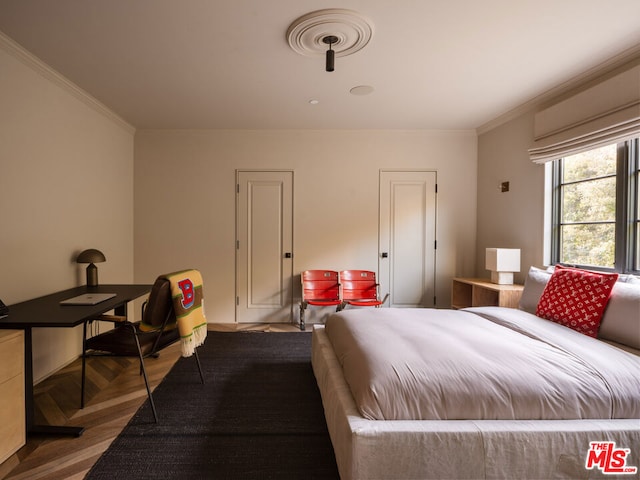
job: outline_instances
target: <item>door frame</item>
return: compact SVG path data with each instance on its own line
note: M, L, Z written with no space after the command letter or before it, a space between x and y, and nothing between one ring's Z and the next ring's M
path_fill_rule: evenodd
M436 302L437 257L438 219L438 173L437 169L379 169L379 186L378 197L379 209L378 214L379 218L378 229L378 282L382 287L386 286L390 295L388 304L384 306L390 306L392 301L391 288L390 282L391 282L390 274L389 259L384 257L385 247L388 254L388 246L383 246L381 241L382 233L382 220L381 222L382 210L381 205L382 199L383 175L389 173L409 174L414 173L422 174L423 173L433 174L435 187L433 211L433 235L434 237L432 282L433 288L433 298L431 306L435 307ZM426 298L422 306L426 308L427 304ZM387 267L383 267L383 262L387 263ZM385 276L381 275L384 271L388 274ZM424 275L428 275L427 271ZM386 290L383 294L387 294Z
M285 308L288 312L288 323L294 323L294 298L295 294L294 279L294 215L295 173L293 169L247 168L249 169L236 169L234 179L235 184L234 188L235 198L235 247L234 296L234 319L236 324L250 322L240 322L238 311L240 294L239 287L239 259L240 251L239 244L240 240L239 236L240 198L239 192L240 184L240 175L248 173L289 173L291 176L291 222L290 243L291 249L289 280L289 293L286 298L288 299L288 304ZM259 323L274 323L272 322L264 321ZM282 252L282 258L284 258L284 252Z

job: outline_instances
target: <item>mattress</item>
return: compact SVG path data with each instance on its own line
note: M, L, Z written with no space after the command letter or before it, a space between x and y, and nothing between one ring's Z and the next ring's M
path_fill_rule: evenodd
M631 452L626 464L626 469L640 465L640 419L527 420L370 420L362 417L346 382L338 359L322 325L316 325L313 330L312 365L322 397L328 427L342 480L375 479L563 479L612 478L596 469L585 469L590 442L596 441L610 442ZM618 478L639 479L640 475L637 471Z
M326 331L361 416L373 420L547 420L640 418L640 357L562 326L519 310L496 307L481 307L463 311L426 309L363 309L347 311L328 317Z

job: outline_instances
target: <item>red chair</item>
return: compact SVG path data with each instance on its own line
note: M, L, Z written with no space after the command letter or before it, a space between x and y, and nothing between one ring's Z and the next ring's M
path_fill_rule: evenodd
M344 309L347 305L356 306L370 306L379 307L387 300L388 294L381 301L379 298L379 285L376 281L376 277L375 272L363 270L346 270L340 272L340 281L342 293L342 302L339 308L340 310Z
M331 306L336 306L336 312L340 307L341 302L340 293L340 286L338 278L338 272L330 270L308 270L301 273L302 293L302 299L300 305L300 329L304 331L305 327L304 312L309 305L322 307Z

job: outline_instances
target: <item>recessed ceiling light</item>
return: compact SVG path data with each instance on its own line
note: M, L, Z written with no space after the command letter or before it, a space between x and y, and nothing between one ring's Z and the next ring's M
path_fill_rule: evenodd
M374 90L375 89L371 86L367 85L359 85L361 86L356 86L350 89L350 93L354 95L367 95L371 94Z
M316 105L320 102L316 99L310 99L308 103L312 105Z

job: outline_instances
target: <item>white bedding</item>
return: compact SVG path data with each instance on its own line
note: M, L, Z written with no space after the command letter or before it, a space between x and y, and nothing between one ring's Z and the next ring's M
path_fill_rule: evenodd
M640 418L640 357L522 311L497 307L480 307L463 311L424 309L363 309L346 311L332 316L327 320L325 329L361 416L373 420L543 420Z
M615 478L640 480L640 468L633 474L613 476L596 469L585 469L590 442L610 441L630 452L626 463L627 467L640 467L640 419L524 420L370 420L361 416L323 325L316 325L313 330L312 353L312 365L322 397L326 419L340 474L341 480L474 479L550 479L585 480ZM640 355L640 350L631 350L635 355Z

